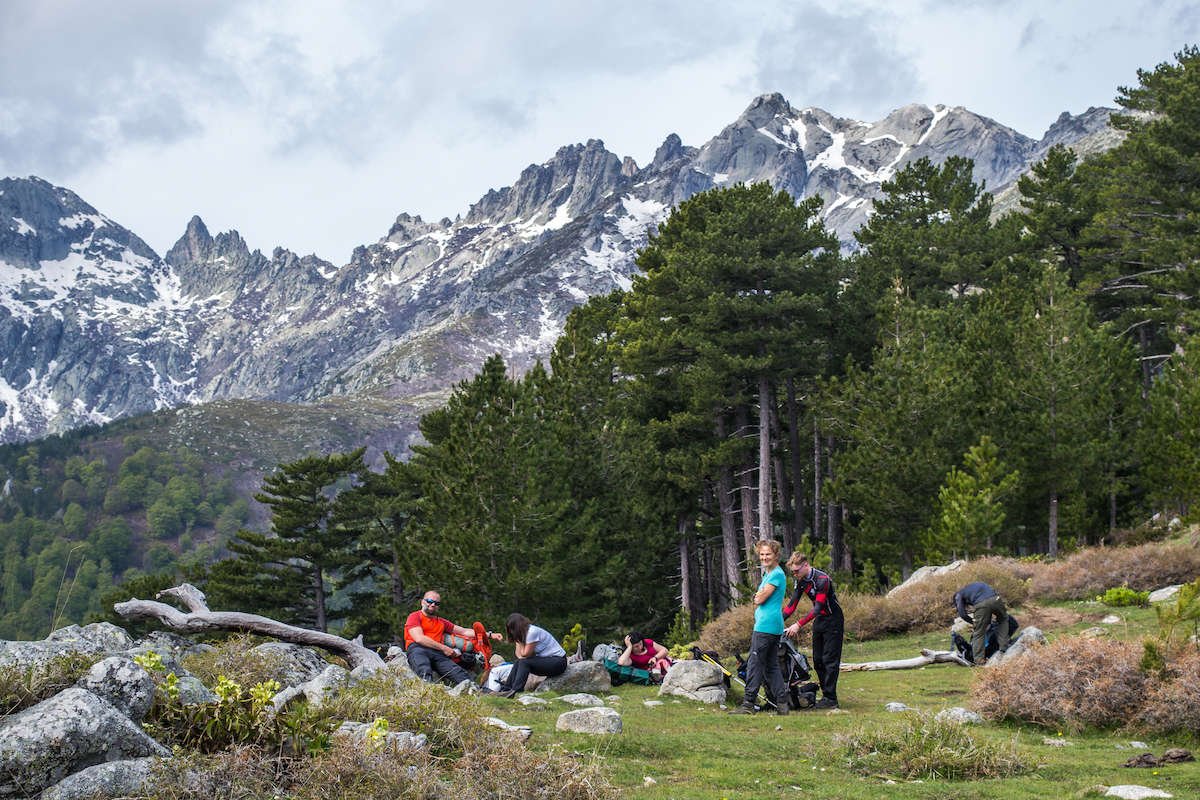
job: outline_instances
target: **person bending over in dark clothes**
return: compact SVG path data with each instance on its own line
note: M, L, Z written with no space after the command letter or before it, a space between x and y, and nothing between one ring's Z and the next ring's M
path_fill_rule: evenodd
M797 581L792 597L782 611L785 619L795 611L802 595L808 595L813 607L807 615L785 629L788 636L797 637L801 626L813 622L812 642L814 666L823 698L811 707L815 709L832 709L838 707L837 690L844 633L844 614L836 598L832 580L828 574L815 568L809 563L806 555L797 552L792 554L787 563L789 570Z
M974 665L981 666L986 663L986 637L991 620L995 617L998 649L1002 652L1006 651L1009 645L1010 628L1005 604L997 591L983 581L969 583L954 594L953 601L959 617L973 626L972 643L972 651ZM966 610L969 605L974 612L974 617Z

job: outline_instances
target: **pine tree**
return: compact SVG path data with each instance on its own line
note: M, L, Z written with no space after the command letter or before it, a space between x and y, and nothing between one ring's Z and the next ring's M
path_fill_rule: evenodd
M1003 502L1019 483L1019 473L1009 471L1000 458L998 448L989 436L985 435L964 454L962 469L953 466L939 492L933 523L923 537L926 557L938 563L950 556L976 556L991 551L994 543L1003 528L1006 514Z

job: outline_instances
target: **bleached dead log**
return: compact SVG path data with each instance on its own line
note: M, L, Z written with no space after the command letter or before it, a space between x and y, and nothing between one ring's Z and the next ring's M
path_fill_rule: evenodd
M344 658L352 669L361 666L373 671L384 666L384 661L377 653L363 646L361 636L351 641L335 635L289 625L263 616L240 612L214 612L207 607L205 594L190 584L185 583L157 593L156 598L167 596L177 598L188 610L187 614L162 602L134 599L114 604L114 611L123 618L133 620L153 619L170 628L184 632L233 631L260 634L290 643L320 648Z
M920 656L907 659L858 663L843 663L840 667L840 671L866 671L911 669L938 663L951 663L970 667L971 663L954 651L936 651L923 649Z

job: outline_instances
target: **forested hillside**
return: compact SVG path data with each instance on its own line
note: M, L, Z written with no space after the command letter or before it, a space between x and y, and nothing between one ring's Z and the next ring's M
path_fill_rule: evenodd
M495 356L420 423L424 441L406 462L387 458L385 471L368 470L358 449L284 463L264 484L258 498L273 511L273 537L244 530L228 543L236 557L188 575L203 583L213 603L387 640L426 584L445 587L448 615L460 623L478 615L494 625L515 609L560 633L575 623L607 635L628 624L679 631L739 601L749 581L754 539L775 536L787 547L826 548L840 580L864 588L888 584L921 562L986 553L1055 556L1077 545L1119 538L1148 519L1188 518L1200 493L1200 342L1196 337L1200 252L1200 50L1189 48L1120 91L1122 146L1082 161L1056 146L1020 184L1021 206L998 220L969 159L916 160L888 181L853 255L844 256L821 220L819 198L800 202L764 183L712 189L683 201L640 253L631 289L592 299L572 313L548 363L517 377ZM186 452L134 450L117 463L68 458L45 479L46 459L29 454L4 461L4 619L34 625L22 602L42 609L63 581L89 593L66 617L85 613L115 570L170 566L122 543L191 532L218 547L246 513L224 486L196 473ZM90 568L66 564L80 541Z

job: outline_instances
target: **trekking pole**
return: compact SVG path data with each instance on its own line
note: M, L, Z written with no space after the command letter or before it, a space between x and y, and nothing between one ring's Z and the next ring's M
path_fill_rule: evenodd
M720 663L704 653L700 651L701 660L705 661L718 667L724 675L734 681L745 690L745 684L736 674L732 673ZM764 699L766 703L775 708L778 708L774 701L770 700L764 691Z

